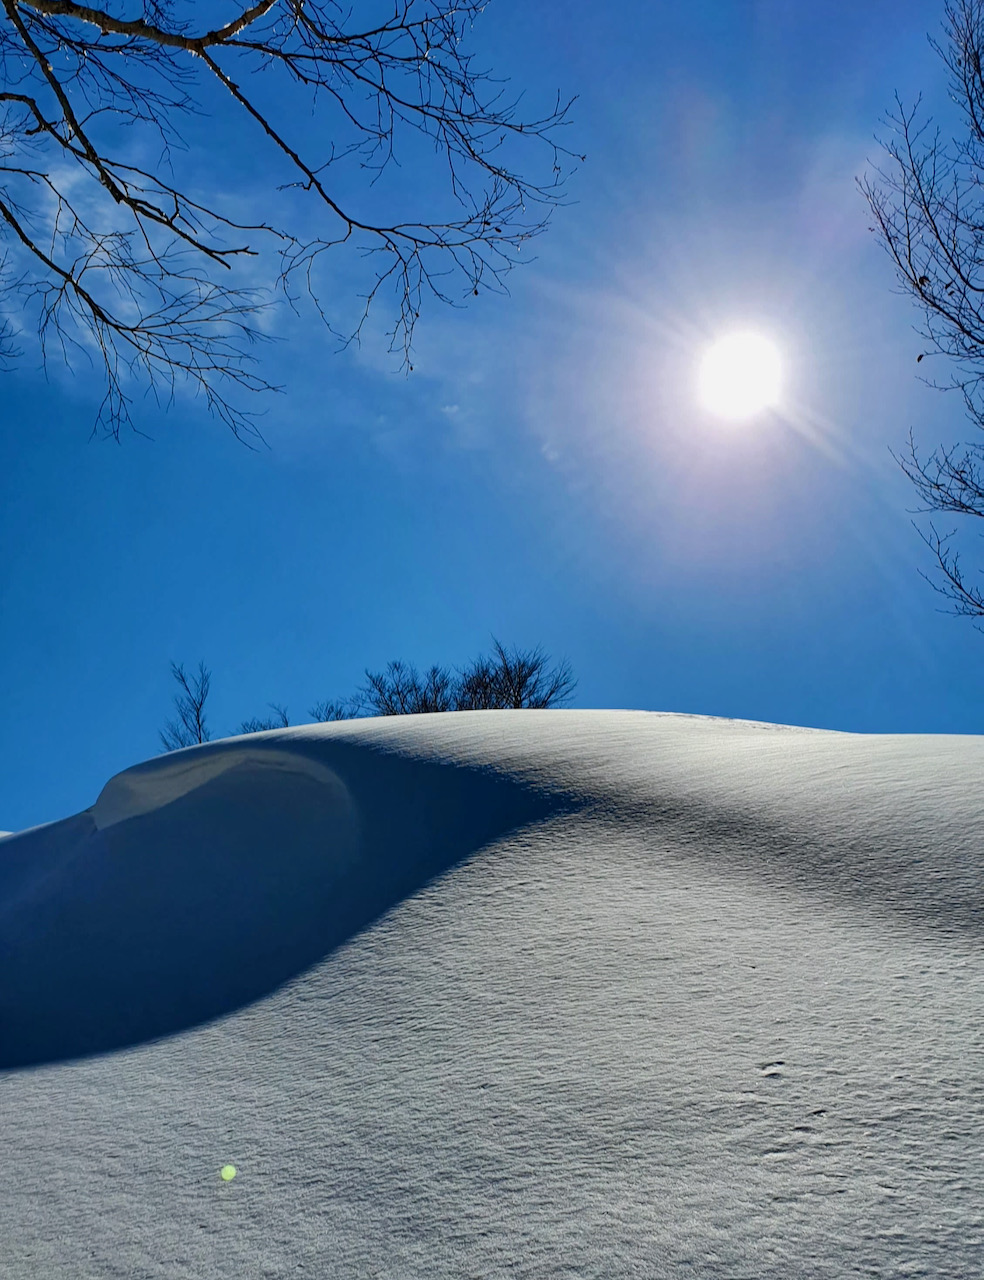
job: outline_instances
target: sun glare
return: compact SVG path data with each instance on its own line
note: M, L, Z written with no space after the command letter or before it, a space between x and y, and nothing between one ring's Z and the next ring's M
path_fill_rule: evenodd
M753 333L738 333L720 339L706 353L701 364L699 376L699 390L701 402L705 408L721 417L733 420L746 419L776 404L779 398L781 383L781 371L779 354L774 344L765 338Z

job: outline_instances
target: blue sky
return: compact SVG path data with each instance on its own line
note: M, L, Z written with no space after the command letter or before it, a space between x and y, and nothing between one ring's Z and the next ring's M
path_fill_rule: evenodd
M53 820L90 804L109 775L158 751L157 731L170 713L169 661L206 661L214 673L210 720L217 737L276 700L300 723L315 700L346 695L390 658L461 665L497 638L568 658L580 680L574 706L694 712L859 731L978 733L984 723L983 638L971 624L940 612L943 602L918 575L928 555L909 521L915 497L890 456L911 429L927 447L968 433L958 404L917 381L915 313L895 285L853 181L877 155L874 134L895 90L946 109L939 65L926 39L943 16L940 3L623 3L602 19L596 4L494 0L476 33L476 48L535 103L577 92L570 142L588 155L532 264L510 276L510 298L482 297L464 311L430 306L421 316L412 376L374 340L340 354L308 314L279 316L260 371L287 390L264 403L266 448L248 452L194 401L179 399L166 415L147 405L139 423L153 439L125 435L121 444L89 438L99 390L84 367L42 375L28 360L0 382L0 829ZM709 418L695 399L695 362L714 336L751 325L771 335L788 368L785 410L738 428ZM262 176L255 148L237 153L232 135L222 149L229 180Z

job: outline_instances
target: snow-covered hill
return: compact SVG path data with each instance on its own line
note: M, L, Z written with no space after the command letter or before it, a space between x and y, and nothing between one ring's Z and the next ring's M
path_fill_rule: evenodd
M865 736L644 712L469 712L351 722L242 737L156 759L111 779L90 811L4 840L0 848L0 1270L6 1280L39 1277L384 1277L399 1280L511 1277L726 1277L730 1280L915 1276L975 1280L984 1273L984 863L980 835L984 737Z

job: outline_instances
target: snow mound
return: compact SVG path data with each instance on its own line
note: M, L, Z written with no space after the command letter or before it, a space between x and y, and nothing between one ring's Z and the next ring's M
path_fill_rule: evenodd
M178 1280L215 1276L531 1280L547 1275L841 1280L844 1275L978 1280L984 1236L984 1085L980 1011L984 1004L984 865L978 831L984 737L849 735L698 717L574 711L461 713L288 729L208 745L143 764L110 780L91 811L5 839L0 847L0 1215L6 1280L46 1274Z

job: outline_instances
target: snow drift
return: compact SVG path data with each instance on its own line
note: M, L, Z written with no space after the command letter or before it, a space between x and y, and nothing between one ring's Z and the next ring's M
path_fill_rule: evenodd
M0 869L0 1069L113 1050L184 1029L254 1001L310 966L401 899L505 831L548 811L541 797L499 777L386 754L311 730L306 735L258 734L170 754L123 772L108 783L90 811L8 841Z
M89 812L5 839L0 847L0 1252L5 1276L329 1277L602 1276L842 1277L847 1274L979 1277L984 1253L984 1130L982 1040L984 863L978 833L984 738L851 735L645 712L456 712L255 734L165 756L112 778Z

